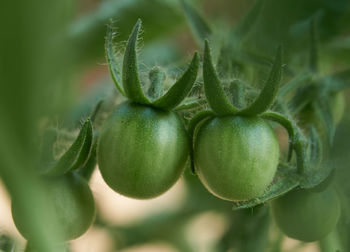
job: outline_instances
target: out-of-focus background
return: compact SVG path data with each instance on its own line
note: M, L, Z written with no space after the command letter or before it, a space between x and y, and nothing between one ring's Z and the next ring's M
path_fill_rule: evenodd
M90 184L94 195L99 213L105 222L111 225L128 225L136 223L141 223L151 215L156 217L164 215L164 212L168 213L175 212L184 207L185 199L188 192L183 180L178 181L176 185L163 195L153 200L136 200L125 197L114 192L106 185L98 171L96 171L93 176ZM161 224L159 228L163 228L162 225L166 226L165 232L169 232L173 228L177 229L182 237L192 249L188 251L208 252L215 251L215 245L220 239L228 228L228 221L225 215L214 210L207 210L196 215L183 227L179 227L174 223L169 225L165 222ZM163 231L156 231L154 238L141 244L136 244L126 248L118 249L118 243L113 235L103 228L99 227L91 227L83 236L71 242L73 252L110 252L114 251L129 252L183 252L181 249L157 238L157 233ZM11 217L10 200L8 195L2 185L0 191L0 199L1 203L0 214L1 232L12 236L19 242L17 246L24 247L25 242L23 238L16 229ZM282 251L291 251L310 252L319 251L317 243L302 244L292 239L286 238L283 242ZM151 222L149 225L142 225L134 232L148 232L149 228L153 229ZM273 233L276 226L270 231ZM227 204L228 208L231 204Z
M10 196L28 198L27 205L36 204L34 178L31 174L35 169L32 136L38 134L36 128L50 116L54 119L55 126L61 128L76 129L82 119L89 115L99 99L108 97L112 108L123 99L116 91L109 74L104 55L104 42L107 25L112 18L118 33L116 46L122 49L137 18L143 19L144 30L140 58L140 70L145 72L155 65L164 66L172 73L185 65L194 50L202 50L200 43L194 39L179 0L66 0L24 1L1 1L0 6L0 211L0 248L10 248L15 250L24 248L25 242L12 222ZM215 198L204 189L196 177L187 171L174 187L158 198L146 201L129 199L114 192L103 181L99 172L96 168L90 182L98 212L95 224L81 237L71 242L71 251L76 252L109 252L113 251L132 252L167 252L244 251L294 251L307 252L320 251L320 243L303 243L283 236L274 223L270 220L268 207L232 212L232 204ZM320 48L321 68L326 72L341 69L350 63L350 8L347 0L266 0L266 8L246 38L245 47L264 56L271 56L277 43L284 43L286 50L286 63L300 62L306 53L305 42L306 25L310 17L317 16L320 20ZM245 15L255 2L254 0L198 0L189 2L210 21L213 30L219 30L217 40L224 40L226 31ZM350 175L350 92L346 90L346 112L337 129L332 153L338 161L336 181L345 196L343 209L347 209L350 192L349 181ZM340 228L344 241L350 229L347 212L342 220L346 220ZM254 242L258 247L248 246L263 234L270 235L266 242ZM281 250L275 250L274 244L281 244ZM322 247L322 252L331 252Z

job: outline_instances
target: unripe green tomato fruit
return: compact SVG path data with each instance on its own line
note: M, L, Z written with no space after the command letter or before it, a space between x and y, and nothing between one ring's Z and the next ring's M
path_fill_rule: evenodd
M322 192L315 192L308 190L301 190L289 192L284 196L272 201L271 204L272 215L278 226L288 237L307 242L317 241L324 237L334 229L340 216L340 204L335 190L330 187Z
M215 117L204 122L199 128L195 134L194 155L195 165L196 171L203 185L214 195L225 200L235 201L236 200L248 200L260 196L272 181L274 177L277 167L279 158L279 143L273 130L268 123L258 117L224 116L226 117Z
M132 103L123 103L104 124L100 134L97 153L98 157L98 165L105 182L114 190L119 193L126 196L139 199L146 199L155 197L167 191L179 178L183 171L189 155L189 141L187 133L179 117L174 112L162 110Z
M78 237L85 233L92 223L95 216L95 206L93 196L87 182L79 175L73 172L71 172L60 177L48 178L45 177L44 184L46 191L46 208L37 211L50 211L43 213L43 216L51 216L56 220L46 223L48 230L57 230L61 231L63 240L70 240ZM12 214L14 222L18 230L26 239L31 240L30 223L24 218L24 214L25 209L20 208L14 199L12 202Z

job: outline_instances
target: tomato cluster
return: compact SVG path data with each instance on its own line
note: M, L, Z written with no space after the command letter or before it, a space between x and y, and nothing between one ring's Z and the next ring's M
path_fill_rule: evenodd
M228 99L213 64L208 40L205 44L203 63L203 77L206 102L210 110L200 112L187 121L177 113L181 103L190 92L196 80L199 67L199 55L195 53L191 62L187 69L171 88L162 96L162 85L165 78L158 78L154 71L147 97L143 91L138 72L136 48L141 23L139 20L130 35L124 56L122 76L116 66L111 27L107 36L107 59L112 77L118 89L128 100L118 106L104 123L98 135L97 150L97 161L103 178L110 188L123 195L138 199L150 199L162 194L175 184L184 171L186 163L190 158L192 169L207 190L218 198L230 201L247 201L256 199L263 195L274 180L280 157L279 143L272 126L265 120L270 119L280 123L293 133L293 125L280 113L268 111L276 101L282 69L282 49L278 50L265 86L250 105L242 109L235 107ZM84 141L79 138L81 143L78 151L74 150L66 155L64 160L52 169L44 181L49 214L56 217L65 241L77 238L85 232L92 223L95 213L94 200L87 182L72 170L84 164L82 157L72 157L78 152L89 152L92 139ZM271 204L272 214L277 224L284 233L293 238L308 242L318 240L326 235L336 226L340 213L340 204L333 189L327 189L320 192L308 190L294 190L275 200ZM13 219L19 231L29 240L33 239L29 222L24 217L23 210L14 199L12 205ZM342 95L334 95L331 99L331 113L335 123L339 122L344 109L344 101ZM314 124L321 131L315 111L310 103L304 107L299 116L306 125ZM300 157L305 152L300 142L294 143L295 139L290 139L291 146L297 153L297 163L303 163L304 159ZM53 226L49 226L47 230L55 230ZM58 224L53 222L48 225Z
M223 94L217 78L213 69L208 44L206 44L203 69L206 97L213 112L211 118L201 118L187 133L180 117L173 110L186 96L195 82L198 69L199 61L196 53L185 74L162 96L152 95L152 90L159 90L162 83L158 83L158 87L151 86L148 92L152 98L146 96L142 90L137 68L136 43L141 24L139 20L129 39L125 52L121 79L118 75L119 71L115 70L113 48L107 39L107 58L113 79L117 87L129 100L119 106L104 124L100 132L97 153L99 168L106 183L115 191L126 196L141 199L146 199L158 196L166 191L178 180L184 169L186 161L190 156L200 180L209 191L218 197L227 200L247 200L260 196L273 180L276 171L279 158L279 145L273 129L260 115L270 107L277 91L281 72L281 53L278 54L268 82L261 94L251 106L239 111L226 101L227 97L215 93ZM122 80L121 86L118 80Z
M206 189L217 197L229 201L240 202L259 201L275 178L280 156L279 143L273 129L266 120L276 121L287 129L290 139L290 152L288 162L294 150L296 155L297 176L304 176L307 151L303 134L293 121L280 113L269 110L276 101L282 69L282 51L279 47L268 78L260 93L250 105L242 109L237 108L228 99L213 64L208 40L205 44L203 63L203 77L206 102L211 110L199 111L187 124L187 130L182 122L186 121L175 112L180 110L178 106L190 91L196 79L199 62L197 53L181 78L161 97L162 78L152 78L157 86L151 86L148 91L149 97L144 94L138 74L135 48L140 26L140 20L135 26L129 40L124 56L122 78L119 77L114 65L115 59L111 43L107 43L107 57L112 77L119 91L130 100L120 105L104 124L100 133L97 152L99 168L106 183L115 191L126 196L139 199L147 199L155 197L167 191L180 177L184 169L187 160L190 156L192 172L196 174ZM294 190L279 198L271 203L272 213L279 227L290 237L304 241L314 241L322 238L334 228L340 215L339 202L333 189L327 189L323 191ZM340 95L332 96L332 115L336 124L340 118L344 105ZM295 183L288 190L295 189L300 180ZM312 113L306 109L299 114ZM310 121L315 117L306 116Z

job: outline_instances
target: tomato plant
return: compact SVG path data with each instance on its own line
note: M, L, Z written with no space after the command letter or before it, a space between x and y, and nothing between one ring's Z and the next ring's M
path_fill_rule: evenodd
M112 35L110 30L107 42L107 56L112 76L119 91L126 95L131 101L121 105L116 110L104 124L101 131L97 152L99 168L104 179L109 186L117 192L130 197L142 199L153 198L167 191L178 179L182 173L189 155L189 140L183 124L178 115L170 110L178 105L190 90L196 78L199 62L197 54L193 57L192 63L183 75L164 96L155 97L161 93L162 79L150 74L152 85L149 91L153 102L142 91L138 75L135 47L142 21L138 21L130 37L125 51L122 76L123 87L119 86L118 79L118 71L114 64L115 60L111 43Z
M271 206L272 214L279 228L287 235L292 238L307 242L317 241L324 237L334 229L340 216L340 205L339 200L335 191L333 188L328 188L321 192L315 192L308 190L297 190L290 192L283 196L271 202Z
M17 4L7 0L0 3L2 34L0 52L0 126L0 179L11 197L13 218L18 230L28 241L24 251L50 252L79 251L80 245L105 252L96 236L102 234L109 251L123 251L140 245L160 242L178 251L191 252L207 247L214 251L262 252L267 251L281 252L288 241L285 236L300 240L292 250L296 251L310 241L317 241L321 252L350 251L348 206L349 184L349 115L344 113L346 88L350 87L349 52L349 38L350 2L345 0L282 1L278 0L222 1L159 0L45 1L32 0ZM141 213L136 219L122 219L123 209L128 209L128 201L115 195L111 201L120 208L117 216L107 216L104 191L100 191L100 177L115 192L134 199L152 199L166 192L181 178L175 197L170 193L164 209L157 201L150 202L154 208L143 212L144 200L131 213ZM23 251L21 242L10 232L0 226L0 251L11 252ZM89 184L90 177L98 200L96 209L100 210L94 220L95 206ZM204 53L195 53L189 65L183 60L194 48ZM214 239L202 239L205 227L209 227ZM84 234L89 227L93 228L85 238L69 242ZM196 7L209 13L210 23ZM79 90L79 100L73 100L73 90ZM103 48L106 56L107 66L96 63L103 62ZM133 24L140 17L145 25L144 37L140 20ZM195 40L188 39L191 31ZM106 78L107 67L111 78Z

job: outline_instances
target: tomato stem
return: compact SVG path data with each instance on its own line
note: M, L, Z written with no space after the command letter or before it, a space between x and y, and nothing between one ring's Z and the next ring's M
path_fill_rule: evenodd
M156 66L151 69L149 73L150 86L148 90L148 94L151 99L156 99L162 96L163 88L163 82L164 82L166 78L166 74L165 73L160 67Z
M237 108L241 108L245 106L244 93L243 83L239 80L238 79L231 81L231 82L229 86L229 90L231 94L232 98L232 101L231 101L233 105L239 107Z

